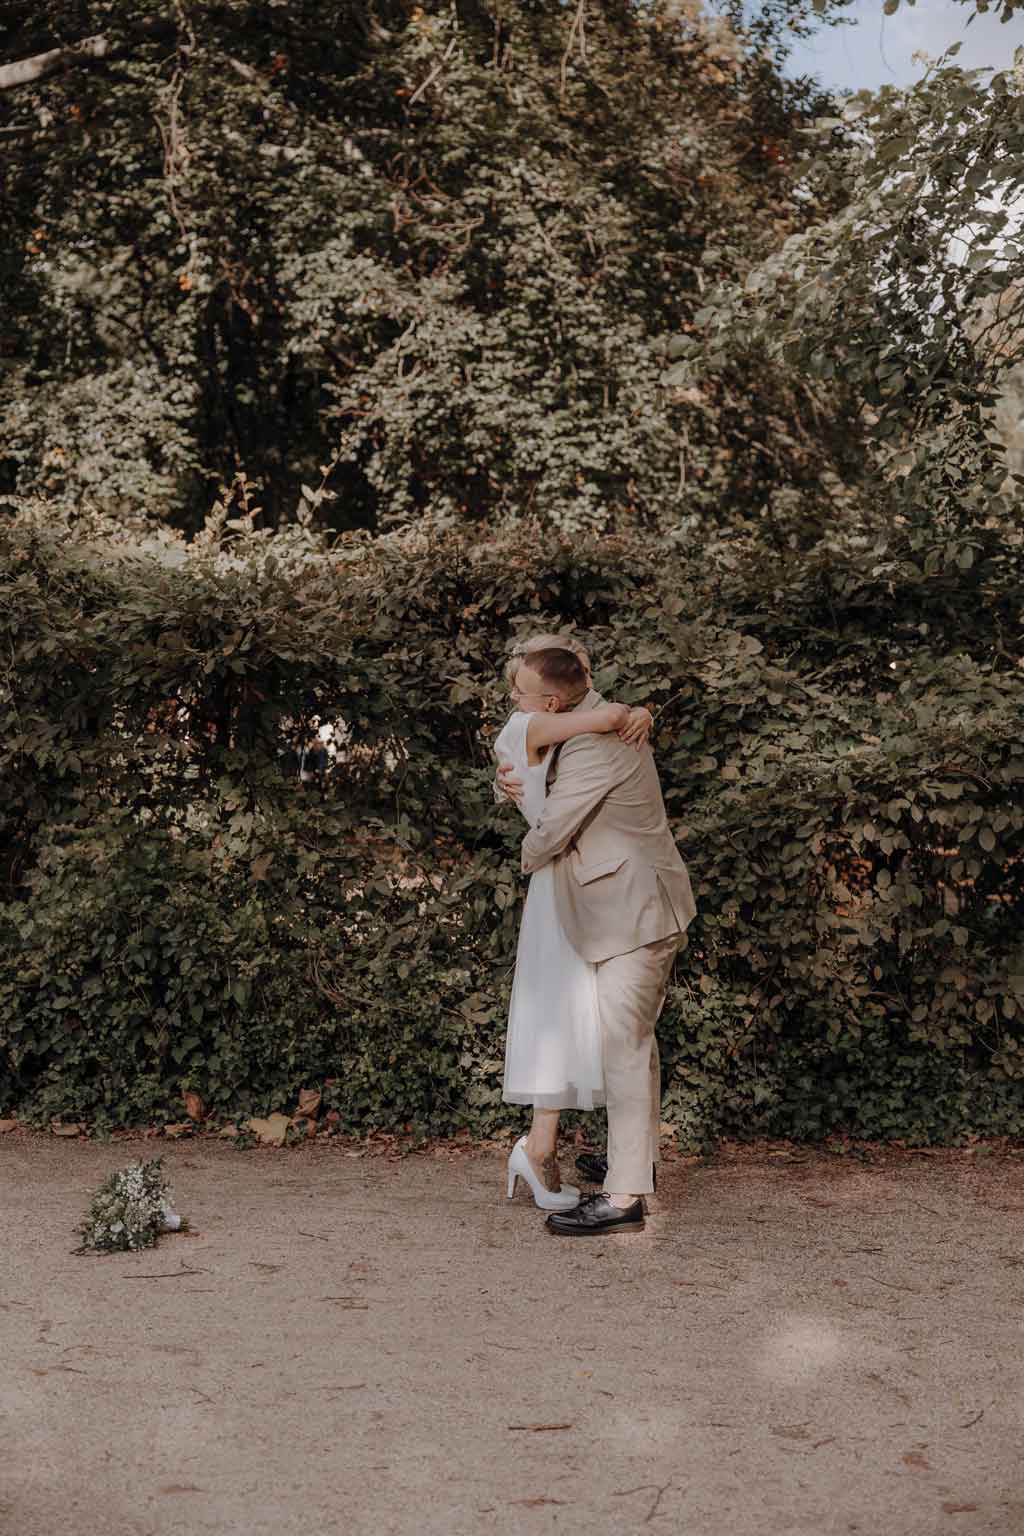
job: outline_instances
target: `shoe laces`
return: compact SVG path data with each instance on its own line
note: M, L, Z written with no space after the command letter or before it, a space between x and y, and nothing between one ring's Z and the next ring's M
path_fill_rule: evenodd
M589 1207L597 1206L602 1201L607 1198L602 1190L585 1197L580 1203L584 1206Z

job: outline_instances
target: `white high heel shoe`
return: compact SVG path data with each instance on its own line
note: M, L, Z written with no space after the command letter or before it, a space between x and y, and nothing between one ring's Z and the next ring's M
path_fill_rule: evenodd
M515 1144L508 1160L508 1180L507 1195L509 1199L513 1198L517 1179L521 1177L530 1187L536 1207L546 1210L562 1211L574 1208L581 1200L579 1189L564 1184L559 1192L549 1191L538 1178L526 1153L526 1135Z

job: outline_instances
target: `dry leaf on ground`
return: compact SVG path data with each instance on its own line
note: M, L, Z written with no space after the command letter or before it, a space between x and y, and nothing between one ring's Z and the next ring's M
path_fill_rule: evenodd
M299 1092L297 1108L294 1112L293 1119L300 1119L315 1120L320 1112L322 1097L320 1089L303 1089Z
M247 1121L245 1128L255 1134L261 1144L280 1146L284 1145L291 1117L278 1112L264 1118L253 1118Z

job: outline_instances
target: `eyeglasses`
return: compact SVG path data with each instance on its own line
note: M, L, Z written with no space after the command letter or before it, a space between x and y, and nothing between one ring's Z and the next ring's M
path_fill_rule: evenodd
M510 688L510 694L513 700L518 701L525 697L534 697L544 699L560 697L558 694L537 692L532 693L528 690L524 691L519 689L513 684Z

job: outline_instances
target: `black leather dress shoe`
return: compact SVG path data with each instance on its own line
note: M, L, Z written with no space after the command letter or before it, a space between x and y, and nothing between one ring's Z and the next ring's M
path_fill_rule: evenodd
M545 1221L548 1229L558 1235L600 1235L607 1232L626 1231L642 1231L644 1227L644 1209L642 1200L638 1199L625 1209L619 1209L602 1193L596 1193L582 1200L576 1207L564 1212L552 1212Z
M584 1152L576 1157L576 1167L581 1176L590 1182L603 1184L607 1175L608 1167L607 1158L600 1154ZM652 1169L654 1189L657 1190L657 1170L656 1166Z

